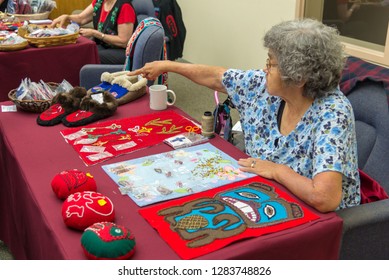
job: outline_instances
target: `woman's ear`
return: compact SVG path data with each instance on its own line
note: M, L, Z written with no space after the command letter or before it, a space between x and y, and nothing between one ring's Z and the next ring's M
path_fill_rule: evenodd
M303 88L305 86L306 82L307 81L301 81L297 83L296 86L300 88Z

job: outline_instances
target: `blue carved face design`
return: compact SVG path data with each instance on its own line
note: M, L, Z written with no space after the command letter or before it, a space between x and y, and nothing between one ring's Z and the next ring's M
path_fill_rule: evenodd
M288 211L285 206L284 200L277 199L274 192L264 192L258 189L244 187L224 192L218 195L218 199L232 206L237 212L241 212L244 217L251 223L259 225L265 223L274 222L288 218Z
M218 229L223 228L224 231L233 230L245 224L249 227L253 228L262 227L270 224L274 224L284 220L292 218L291 215L290 204L284 200L279 198L272 188L264 188L251 186L249 187L243 187L230 190L220 193L212 199L193 204L189 212L175 217L175 222L178 224L194 220L201 221L202 226L185 228L189 232L193 232L206 229Z
M224 191L217 194L213 197L205 197L190 201L182 205L164 209L158 212L159 215L165 216L165 220L170 223L171 229L177 232L183 240L192 240L186 245L189 247L199 247L210 243L214 240L228 237L240 234L248 228L259 228L302 217L303 215L302 209L295 203L289 202L282 198L279 198L273 187L257 182L248 185Z

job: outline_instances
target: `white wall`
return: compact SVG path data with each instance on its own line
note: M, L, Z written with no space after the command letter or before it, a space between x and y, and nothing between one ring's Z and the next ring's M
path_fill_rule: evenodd
M273 25L283 20L295 19L295 12L296 0L177 0L182 12L184 21L187 31L184 49L183 59L196 63L215 65L233 68L247 69L260 68L264 66L267 55L267 51L263 46L263 37L265 32Z

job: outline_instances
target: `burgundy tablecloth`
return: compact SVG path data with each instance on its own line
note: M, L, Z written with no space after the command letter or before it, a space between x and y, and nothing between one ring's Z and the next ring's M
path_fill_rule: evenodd
M41 79L46 82L61 82L64 78L74 86L79 85L79 73L82 66L86 64L99 64L99 58L96 46L94 42L86 38L81 36L76 43L63 46L58 46L42 48L38 48L30 46L23 50L8 52L0 52L0 102L8 100L8 94L12 89L17 88L20 84L22 79L29 78L35 82L39 82Z
M97 182L98 191L108 196L113 201L116 212L116 223L129 227L136 237L137 249L133 259L157 260L162 259L180 259L177 255L148 223L136 211L140 208L128 197L120 194L117 186L103 171L100 164L90 167L86 167L71 146L64 141L59 131L65 128L62 124L54 127L41 127L36 124L36 114L19 111L15 113L0 113L0 237L9 247L17 259L85 259L80 244L81 233L66 227L61 216L62 202L56 197L51 188L50 183L54 175L63 170L75 168L92 173ZM294 228L256 238L241 241L204 256L200 259L337 259L342 228L342 220L333 213L321 214L311 210L320 215L320 219ZM140 99L120 107L112 119L116 119L149 113L147 95ZM102 164L108 164L157 153L169 151L170 147L164 144L160 144L113 159ZM246 156L242 152L219 137L215 137L210 142L236 159ZM11 105L8 100L0 105ZM177 112L183 112L174 107Z

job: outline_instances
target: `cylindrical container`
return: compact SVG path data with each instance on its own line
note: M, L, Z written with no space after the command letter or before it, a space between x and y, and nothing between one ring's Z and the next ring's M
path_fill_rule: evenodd
M214 117L211 111L206 111L202 117L201 126L202 124L202 135L205 137L210 138L214 137Z

